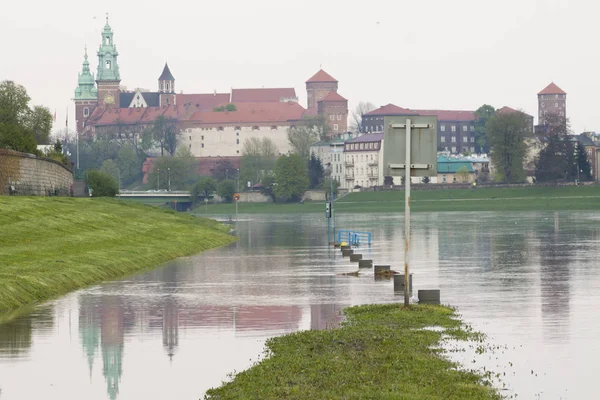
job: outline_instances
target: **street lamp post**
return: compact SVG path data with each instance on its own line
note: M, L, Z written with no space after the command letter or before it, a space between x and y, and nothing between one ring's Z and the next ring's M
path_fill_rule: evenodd
M168 191L171 191L170 173L170 167L167 168L168 174Z
M157 168L157 190L160 190L160 168Z

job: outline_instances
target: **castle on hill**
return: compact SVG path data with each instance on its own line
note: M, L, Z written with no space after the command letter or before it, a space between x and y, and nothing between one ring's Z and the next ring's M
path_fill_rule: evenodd
M307 107L300 106L294 87L232 89L230 93L205 93L189 94L176 91L176 79L166 63L158 79L157 92L140 89L127 91L121 85L117 51L113 32L107 17L97 54L99 60L95 77L91 72L86 48L82 69L78 77L78 85L75 91L76 124L78 133L92 136L97 133L108 132L137 137L160 116L176 120L181 131L180 144L187 145L193 155L199 158L212 157L240 157L244 140L255 137L272 139L281 154L287 153L290 149L287 137L287 130L301 123L308 117L322 116L327 123L332 136L347 132L348 101L338 93L338 81L322 69L306 81ZM232 103L237 110L220 112L214 109Z

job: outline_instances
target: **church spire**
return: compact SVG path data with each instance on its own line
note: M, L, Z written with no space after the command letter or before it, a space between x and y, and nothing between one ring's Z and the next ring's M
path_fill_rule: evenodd
M78 85L75 91L75 100L97 100L97 91L95 87L93 73L92 75L90 71L88 58L87 51L87 46L85 47L84 60L82 66L82 71L78 75Z
M169 68L167 63L165 61L165 65L162 73L158 79L159 83L159 93L174 93L175 91L174 83L175 79L172 74Z
M120 75L117 61L118 53L116 47L113 42L113 32L108 22L108 14L107 16L107 20L102 33L102 41L98 51L98 56L99 60L97 76L97 81L120 81Z

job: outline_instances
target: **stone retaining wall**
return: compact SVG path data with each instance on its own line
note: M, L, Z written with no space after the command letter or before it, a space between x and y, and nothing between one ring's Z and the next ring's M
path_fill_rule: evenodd
M73 175L72 171L61 163L53 159L37 157L31 154L21 153L9 150L0 149L0 195L10 195L44 196L53 195L70 196L72 192L73 179Z

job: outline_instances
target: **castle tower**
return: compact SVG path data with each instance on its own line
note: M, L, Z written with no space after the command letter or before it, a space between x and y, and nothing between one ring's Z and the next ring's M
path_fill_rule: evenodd
M329 127L329 136L335 136L347 132L348 110L348 102L349 101L333 90L322 99L323 100L318 101L318 115L323 116Z
M103 107L111 107L120 108L119 96L120 92L119 86L120 82L120 77L119 68L117 60L118 54L116 47L113 42L113 33L108 21L108 15L106 21L102 35L102 42L97 53L99 62L96 78L98 97L98 104Z
M75 91L74 99L76 111L76 125L77 133L83 133L85 120L87 119L97 104L97 96L98 96L94 81L94 76L90 72L89 64L88 60L87 47L85 49L84 60L82 68L82 72L78 74L78 85Z
M159 87L160 105L162 106L175 105L175 79L170 71L167 63L166 62L163 71L161 75L158 79Z
M324 99L330 92L337 92L338 86L338 81L323 70L321 68L319 71L306 81L307 99L307 109L313 113L311 114L316 114L318 110L318 102Z
M552 81L548 86L538 93L538 125L544 125L547 123L546 116L550 114L555 114L566 119L566 93L555 84Z

